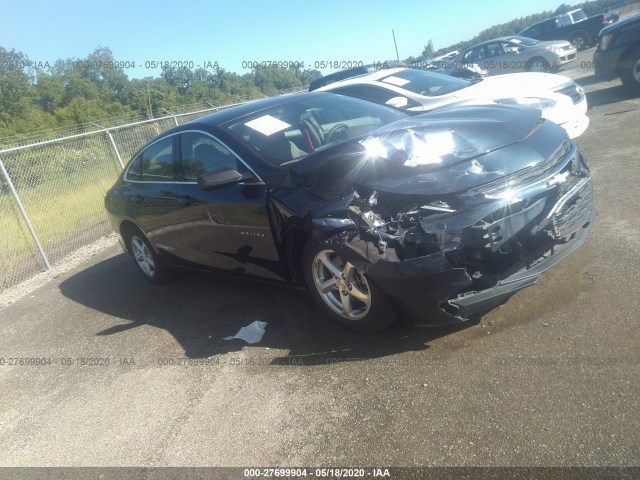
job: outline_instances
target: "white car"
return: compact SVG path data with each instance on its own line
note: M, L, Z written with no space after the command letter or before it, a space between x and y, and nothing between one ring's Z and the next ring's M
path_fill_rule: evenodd
M394 68L357 76L322 87L318 91L327 91L364 99L377 103L388 105L407 112L422 113L444 106L499 104L527 106L541 110L543 118L550 120L562 126L571 138L579 137L588 127L587 102L583 89L571 79L562 75L543 73L515 73L501 75L470 81L434 72L405 68Z

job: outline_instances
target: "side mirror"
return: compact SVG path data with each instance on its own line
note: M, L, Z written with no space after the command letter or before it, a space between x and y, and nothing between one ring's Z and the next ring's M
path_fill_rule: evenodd
M203 190L210 190L224 186L238 183L245 180L245 176L234 169L225 169L205 174L197 179L198 187Z

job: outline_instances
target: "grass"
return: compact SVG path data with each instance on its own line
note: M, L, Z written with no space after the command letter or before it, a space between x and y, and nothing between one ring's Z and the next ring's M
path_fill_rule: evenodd
M108 233L110 229L103 204L104 195L115 179L113 173L106 175L101 171L91 179L79 176L47 182L34 188L20 190L19 194L35 231L51 263L55 263L66 255L88 243L87 239L91 237L95 239ZM27 278L32 274L43 269L44 265L16 203L11 193L0 195L0 230L2 238L0 242L0 271L3 275L0 279L0 290Z

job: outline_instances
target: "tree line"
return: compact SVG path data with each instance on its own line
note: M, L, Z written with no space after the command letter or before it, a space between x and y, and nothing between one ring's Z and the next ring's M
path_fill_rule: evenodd
M192 69L185 66L174 68L170 65L163 66L159 77L129 79L122 62L118 62L109 48L99 47L83 59L61 59L49 64L30 60L24 53L0 47L0 139L37 131L65 127L72 127L109 121L118 118L153 118L164 116L173 111L183 111L193 108L219 105L243 99L274 95L286 90L302 88L321 75L320 71L300 68L280 68L258 67L245 74L230 73L217 65Z

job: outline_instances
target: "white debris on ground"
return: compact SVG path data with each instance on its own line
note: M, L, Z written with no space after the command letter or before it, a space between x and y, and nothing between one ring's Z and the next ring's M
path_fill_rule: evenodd
M260 342L265 332L265 329L267 325L267 322L255 321L247 326L241 328L235 336L224 337L224 340L228 340L239 339L244 340L250 344L254 344Z
M113 233L83 247L68 255L51 267L52 269L37 274L31 278L0 293L0 309L31 293L52 279L57 277L69 271L103 250L117 243L117 235Z

